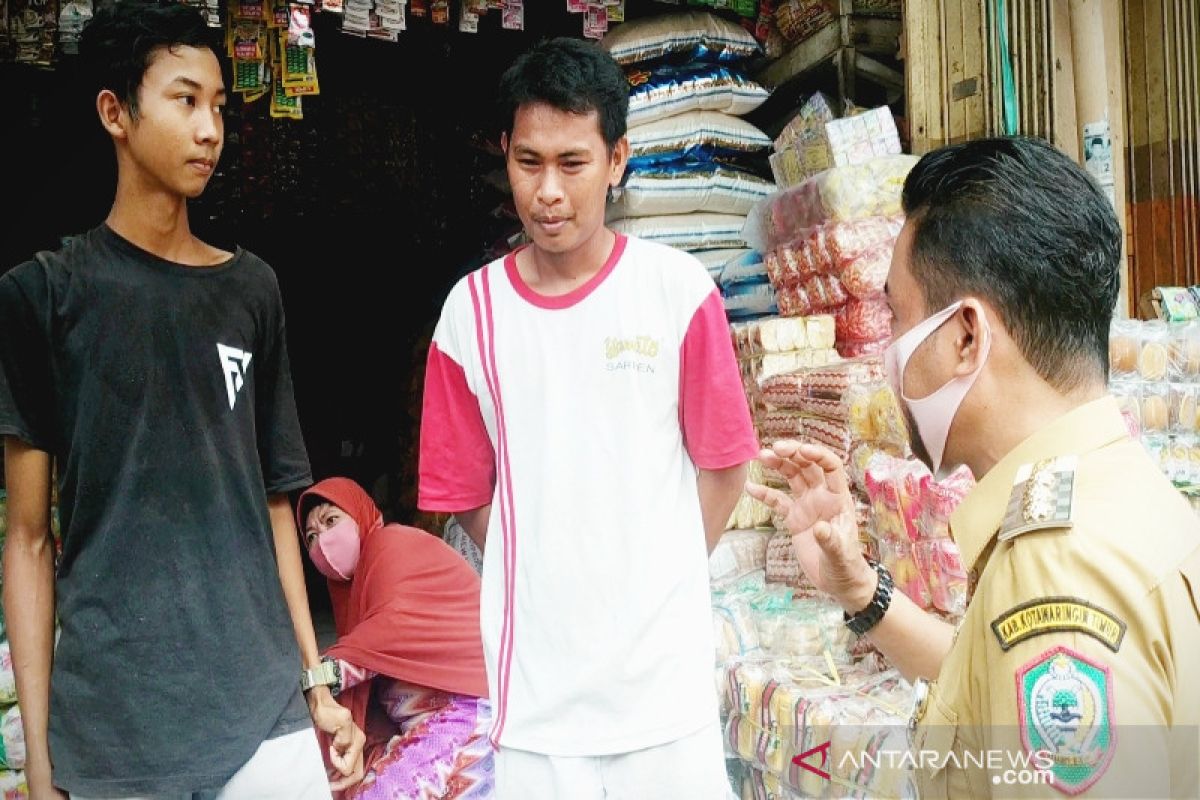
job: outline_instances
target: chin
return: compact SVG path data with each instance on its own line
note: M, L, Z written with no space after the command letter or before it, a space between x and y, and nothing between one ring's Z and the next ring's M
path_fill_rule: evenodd
M569 252L575 249L579 246L579 241L575 238L543 236L532 236L533 243L541 250L550 253L564 253Z

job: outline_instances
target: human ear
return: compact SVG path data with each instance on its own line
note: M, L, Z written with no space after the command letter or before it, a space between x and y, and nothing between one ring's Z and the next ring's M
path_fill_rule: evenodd
M131 118L128 110L121 102L112 90L104 89L97 95L96 102L97 111L101 124L113 139L122 139L127 138L129 125Z
M981 367L990 346L991 332L985 307L978 299L970 298L963 301L963 305L954 317L958 328L954 345L956 362L955 369L955 376L973 374Z

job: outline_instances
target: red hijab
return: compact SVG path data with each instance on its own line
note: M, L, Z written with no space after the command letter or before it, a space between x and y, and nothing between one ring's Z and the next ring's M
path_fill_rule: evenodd
M367 493L353 480L330 477L307 490L300 498L297 514L301 533L304 529L304 516L321 501L337 505L357 523L361 538L361 554L351 582L328 580L338 640L327 655L405 682L458 694L487 697L487 684L479 622L480 579L463 558L440 539L416 528L384 524L382 514ZM351 711L356 725L367 731L370 681L341 692L337 700Z

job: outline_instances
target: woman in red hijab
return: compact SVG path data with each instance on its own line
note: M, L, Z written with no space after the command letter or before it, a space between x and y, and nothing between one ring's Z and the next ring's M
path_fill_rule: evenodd
M344 800L406 800L488 798L492 796L492 749L487 737L490 713L479 623L479 577L462 557L439 539L419 529L384 524L379 509L363 489L349 479L331 477L304 492L298 506L298 523L311 559L328 580L338 640L326 653L340 668L340 684L333 687L340 703L351 710L354 721L368 734L364 758L367 774L359 785L343 792Z

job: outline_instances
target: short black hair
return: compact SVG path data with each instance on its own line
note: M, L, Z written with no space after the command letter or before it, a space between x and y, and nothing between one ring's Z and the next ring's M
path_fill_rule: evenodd
M215 52L213 38L199 10L170 0L119 0L99 10L83 30L78 46L84 75L94 82L96 92L108 89L136 116L138 105L138 92L156 51L162 48L170 50L183 46L211 49Z
M996 308L1011 336L1038 374L1060 391L1068 391L1096 379L1107 380L1109 326L1118 294L1122 232L1111 204L1091 177L1075 162L1045 141L1023 137L980 139L942 148L925 155L908 175L903 190L903 207L912 229L911 270L931 313L968 294L986 299Z
M582 115L597 111L602 135L610 151L626 133L629 101L629 84L619 65L596 44L566 37L544 40L518 57L501 78L498 94L497 111L500 125L506 133L511 134L516 111L523 105L544 103L562 111Z

